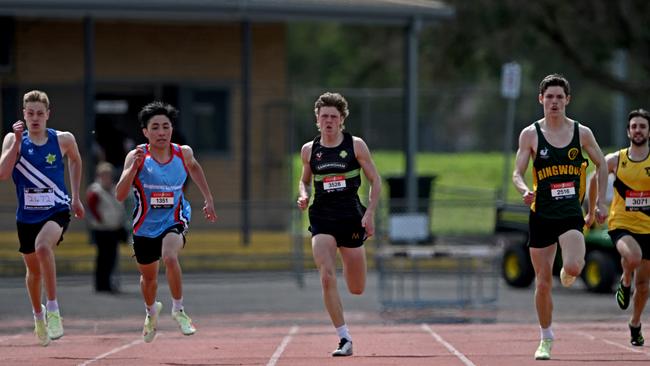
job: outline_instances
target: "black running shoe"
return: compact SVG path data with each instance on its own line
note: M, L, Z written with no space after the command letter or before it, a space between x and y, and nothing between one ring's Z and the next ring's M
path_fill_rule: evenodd
M628 308L630 303L631 293L631 286L625 287L623 284L622 280L621 280L615 293L616 301L620 309L624 310Z
M352 342L345 338L341 338L338 347L335 351L332 352L332 356L336 357L341 356L351 356L353 353Z
M633 346L643 346L644 344L644 339L641 332L641 324L637 327L633 327L632 325L629 325L630 332L631 336L631 340L630 341Z

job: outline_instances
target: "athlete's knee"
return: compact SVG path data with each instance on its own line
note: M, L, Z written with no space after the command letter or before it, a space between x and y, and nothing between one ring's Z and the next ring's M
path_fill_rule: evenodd
M351 285L349 288L349 292L353 295L361 295L364 293L365 289L365 284L359 284L357 285Z
M155 273L142 273L140 277L140 282L146 285L156 284L157 282L157 274Z
M336 274L334 270L322 270L320 276L321 284L324 289L326 289L333 288L337 286L337 283Z
M174 266L176 266L178 262L178 254L173 252L164 252L163 251L162 256L163 261L167 267Z
M635 292L637 292L641 295L647 295L649 291L650 280L646 277L635 276L634 283L635 281Z
M548 277L544 276L545 277L540 277L536 278L535 284L536 290L537 293L548 294L550 294L552 287L552 277Z
M40 260L47 258L51 255L52 251L52 250L47 244L43 243L36 243L35 247L35 251L36 255L39 259Z
M630 255L628 256L624 256L624 261L623 261L627 268L630 268L635 269L639 267L641 263L642 259L638 256L634 255Z

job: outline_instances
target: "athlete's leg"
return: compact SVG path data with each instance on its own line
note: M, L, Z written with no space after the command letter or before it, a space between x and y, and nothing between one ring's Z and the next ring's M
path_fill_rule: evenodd
M182 272L180 264L178 260L178 255L183 246L183 236L175 232L168 232L162 240L162 258L166 268L166 275L170 291L173 299L182 299Z
M57 223L53 221L47 221L41 229L35 240L35 252L39 262L40 266L47 298L49 300L55 300L57 296L56 281L56 266L54 253L54 249L59 241L63 231L63 228Z
M335 238L327 234L317 234L312 239L312 250L315 263L319 271L322 288L323 298L324 304L334 326L339 327L345 324L342 305L337 287L336 270L336 257L337 247Z
M364 247L362 246L355 248L340 247L339 250L341 254L343 265L343 271L347 286L351 294L360 295L365 291L366 275L366 256Z
M141 290L145 304L148 306L153 306L156 298L157 286L157 278L159 266L159 259L153 262L148 264L138 264L138 268L141 274L140 281Z
M621 262L623 273L621 278L624 286L629 287L632 281L632 276L637 268L641 265L642 257L642 253L640 245L637 242L631 235L625 235L620 237L616 244L616 247L621 256Z
M552 322L552 315L553 307L551 291L553 282L552 275L553 264L557 248L557 244L552 245L544 248L530 248L530 254L533 267L535 271L535 302L539 323L542 328L549 328Z
M23 254L23 260L26 266L26 286L34 312L37 313L41 312L41 303L42 299L41 290L41 285L42 275L39 261L35 252L28 254Z
M634 278L635 288L633 299L633 310L630 322L631 326L638 327L641 323L641 317L648 298L650 279L650 260L642 260L640 265L636 270Z
M563 268L566 274L575 277L579 276L583 268L585 263L584 259L585 255L585 243L583 234L577 230L569 230L558 237L562 252L562 256Z

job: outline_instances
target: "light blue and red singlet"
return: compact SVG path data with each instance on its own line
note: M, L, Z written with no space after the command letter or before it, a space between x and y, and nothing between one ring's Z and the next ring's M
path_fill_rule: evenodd
M157 237L170 227L181 224L184 230L187 230L191 215L191 207L184 197L183 187L188 175L180 146L172 143L170 160L166 162L158 162L151 156L148 144L139 145L144 149L145 155L144 160L133 182L133 190L135 198L135 205L133 217L133 235L153 238Z
M70 210L70 199L65 185L63 156L59 144L56 130L48 128L46 132L48 137L46 143L42 145L35 145L29 137L28 131L24 131L18 157L12 173L12 177L15 184L18 203L16 218L18 222L27 223L37 223L46 220L54 214L66 210Z

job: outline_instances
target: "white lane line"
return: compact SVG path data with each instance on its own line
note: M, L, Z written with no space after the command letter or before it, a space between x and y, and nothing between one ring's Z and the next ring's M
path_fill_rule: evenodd
M290 342L295 334L298 332L299 326L294 325L290 329L287 335L283 339L279 346L278 346L268 362L265 366L274 366L280 358L286 347Z
M20 334L11 336L0 337L0 343L14 339L18 338L22 336L22 334Z
M650 356L650 352L643 351L643 347L637 348L630 346L625 345L615 342L602 338L598 338L588 333L581 331L573 331L573 333L580 335L589 339L593 341L598 340L613 346L629 351L646 355Z
M97 356L84 362L80 364L77 365L79 366L86 366L100 360L105 358L111 355L119 352L126 349L138 344L143 343L143 339L138 339L119 347L113 349L107 352ZM160 336L160 334L157 335Z
M433 338L444 346L448 351L456 356L464 365L469 366L477 366L463 354L446 341L426 324L421 324L421 329L430 334Z

